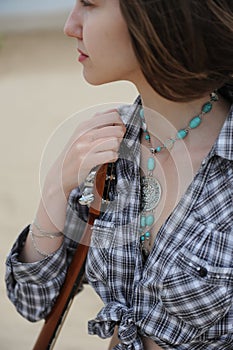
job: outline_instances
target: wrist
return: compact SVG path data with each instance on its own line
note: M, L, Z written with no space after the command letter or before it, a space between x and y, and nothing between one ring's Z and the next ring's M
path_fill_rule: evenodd
M41 198L38 209L35 216L37 221L44 231L49 232L63 232L64 227L65 223L67 206L67 199L63 191L53 184L45 184L42 193Z
M47 232L45 236L45 234L35 233L35 229L34 225L30 225L29 233L31 237L31 239L32 245L36 253L43 257L44 258L46 258L54 254L60 247L63 240L63 234L59 232L59 236L55 236L55 235L56 234ZM48 237L50 241L52 238L53 240L52 244L51 245L49 241L48 243Z

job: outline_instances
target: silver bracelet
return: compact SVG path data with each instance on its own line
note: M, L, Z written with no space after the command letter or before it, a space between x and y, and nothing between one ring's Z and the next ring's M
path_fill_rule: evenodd
M43 230L40 226L36 220L35 218L33 222L34 223L32 223L40 233L41 234L36 233L32 233L37 237L43 237L41 238L46 237L52 239L59 237L60 237L64 234L61 232L53 232L51 233Z
M31 234L31 238L33 246L36 252L40 254L42 256L47 258L48 257L54 253L48 254L47 253L43 251L38 248L34 238L34 234L30 225L29 234Z

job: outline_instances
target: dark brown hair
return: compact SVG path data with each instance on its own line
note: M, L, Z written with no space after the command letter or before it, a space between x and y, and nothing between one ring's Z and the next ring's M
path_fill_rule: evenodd
M188 101L200 97L214 89L218 89L227 83L233 84L233 0L119 0L122 13L127 23L133 46L143 73L148 82L159 94L168 99L176 101Z

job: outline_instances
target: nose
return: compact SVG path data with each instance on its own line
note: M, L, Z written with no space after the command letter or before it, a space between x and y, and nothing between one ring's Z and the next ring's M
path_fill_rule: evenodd
M69 16L65 24L64 29L64 33L68 36L77 38L80 40L82 40L82 17L81 10L79 7L78 3L76 3L75 7L74 7Z

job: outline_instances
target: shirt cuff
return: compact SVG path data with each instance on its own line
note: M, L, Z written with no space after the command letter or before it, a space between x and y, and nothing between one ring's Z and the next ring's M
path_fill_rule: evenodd
M25 243L29 230L29 226L27 226L22 232L19 236L14 244L6 262L7 270L7 275L14 275L14 280L18 283L29 283L44 284L60 275L64 273L65 268L67 267L66 250L65 246L63 242L60 248L52 254L44 259L36 262L30 263L26 263L19 261L19 255Z

